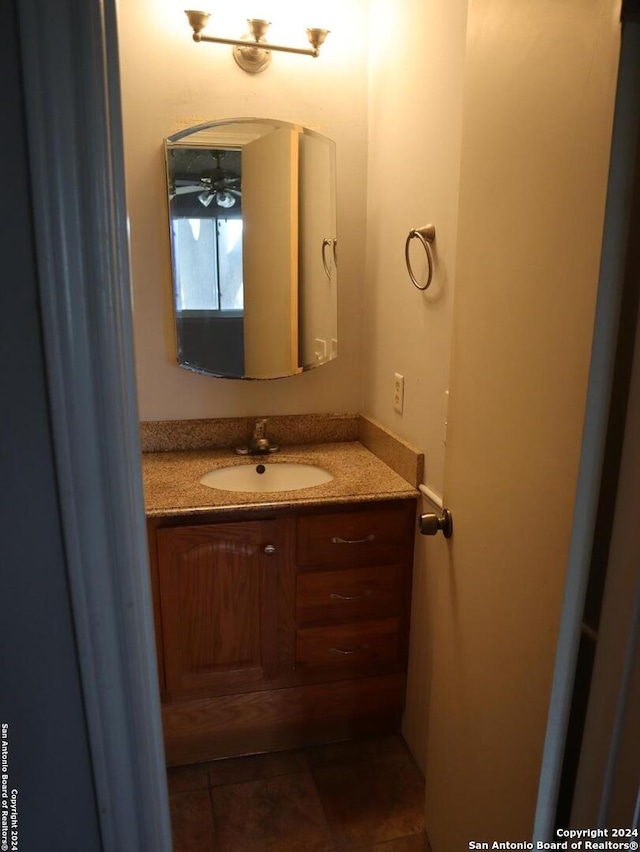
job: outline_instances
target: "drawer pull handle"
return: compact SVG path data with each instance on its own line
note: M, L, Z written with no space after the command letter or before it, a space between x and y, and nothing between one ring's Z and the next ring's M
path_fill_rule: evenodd
M329 648L329 653L333 655L337 655L344 656L353 655L369 650L369 645L363 645L352 649L339 648L333 647Z
M371 596L372 592L369 588L363 592L359 594L353 595L344 595L337 593L331 593L329 596L331 600L350 601L361 599L365 597Z
M350 540L344 539L340 537L332 537L331 542L335 544L358 544L370 542L375 540L375 534L369 534L364 538L356 540Z

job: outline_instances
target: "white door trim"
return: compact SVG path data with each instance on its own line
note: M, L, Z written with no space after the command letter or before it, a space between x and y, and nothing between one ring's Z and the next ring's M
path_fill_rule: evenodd
M71 595L104 850L169 852L171 846L141 482L133 352L115 6L114 0L85 0L81 3L59 0L22 0L18 6L32 189L32 205L54 445Z
M630 191L637 167L638 140L640 129L640 52L639 25L635 24L623 25L623 29L599 284L586 411L564 600L538 794L534 832L534 841L554 839L554 825L568 722L570 713L586 591L596 524L615 365L621 306L625 279L628 243L634 238L630 231L632 199Z

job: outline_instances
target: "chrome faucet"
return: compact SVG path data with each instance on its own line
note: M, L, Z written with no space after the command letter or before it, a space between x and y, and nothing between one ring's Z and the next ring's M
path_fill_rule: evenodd
M242 446L234 448L236 453L242 455L270 454L278 451L279 447L271 444L266 435L266 430L267 418L259 418L254 423L252 435L248 446Z

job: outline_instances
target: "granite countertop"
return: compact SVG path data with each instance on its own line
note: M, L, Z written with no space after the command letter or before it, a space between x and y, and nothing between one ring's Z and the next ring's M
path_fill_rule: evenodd
M419 494L415 488L357 441L284 447L276 454L268 456L239 456L228 450L183 450L175 452L151 452L142 454L142 465L147 517L220 512L235 508L313 505L394 499L414 498ZM320 466L334 475L334 479L329 483L292 491L254 493L223 491L199 484L200 477L215 468L238 464L280 463L296 462Z

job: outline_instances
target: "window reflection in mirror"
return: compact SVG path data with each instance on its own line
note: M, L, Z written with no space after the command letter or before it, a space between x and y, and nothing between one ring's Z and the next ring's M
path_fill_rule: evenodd
M189 369L217 376L245 378L271 378L292 375L321 364L337 356L337 284L335 218L335 147L331 141L314 132L284 122L243 119L197 126L167 139L165 143L170 220L178 362Z
M242 264L242 220L238 218L217 217L212 219L177 217L172 220L172 236L175 258L176 290L176 312L181 313L188 311L242 311L243 303Z

